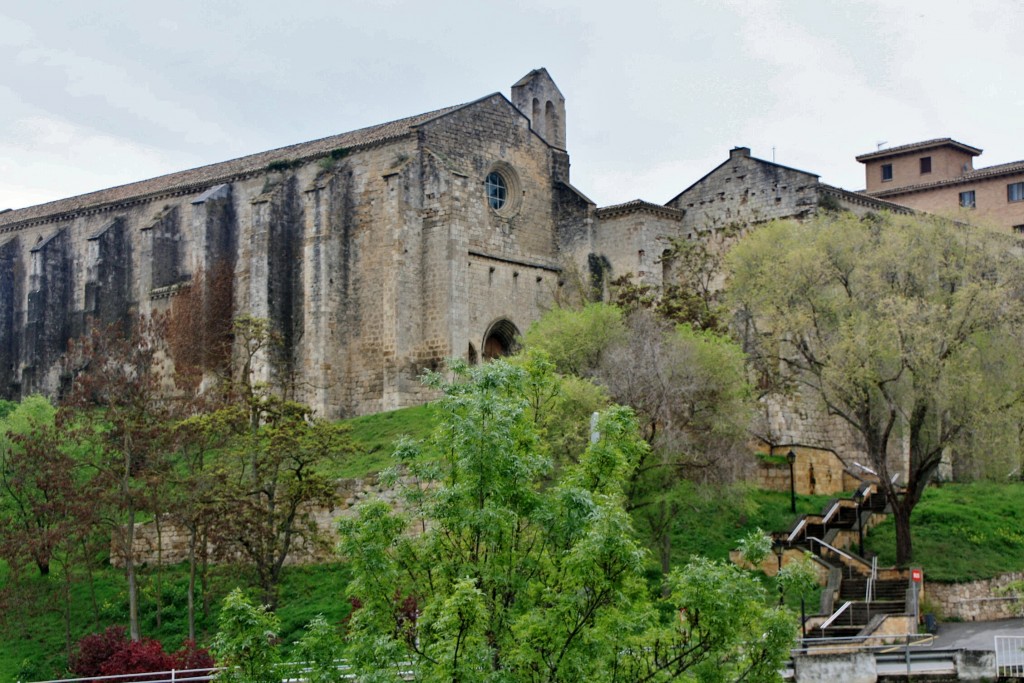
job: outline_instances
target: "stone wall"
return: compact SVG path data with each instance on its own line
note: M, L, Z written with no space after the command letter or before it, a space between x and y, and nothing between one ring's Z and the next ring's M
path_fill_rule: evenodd
M818 175L751 157L749 148L738 147L731 150L728 160L668 202L666 206L686 211L684 231L689 237L734 224L756 224L778 218L801 218L811 215L817 208Z
M799 654L794 657L794 679L799 683L830 683L840 681L844 683L874 683L878 680L875 657L871 652L861 653L825 654Z
M998 590L1013 582L1024 580L1024 572L1005 574L993 579L971 582L950 584L931 582L927 583L924 590L924 598L938 609L942 618L953 618L965 621L986 621L1010 618L1021 614L1022 598L1000 595Z
M586 252L588 273L591 287L596 291L604 291L611 280L626 275L632 275L635 282L661 288L670 264L663 261L662 257L671 246L672 239L682 235L685 212L638 201L634 201L621 205L599 209L596 214L597 221L590 237ZM598 263L605 263L609 266L606 272L597 273L592 266L595 257ZM581 250L575 255L579 266L583 265Z
M770 448L771 455L783 457L791 450L795 453L796 457L793 467L793 484L795 492L802 495L829 495L852 489L854 481L845 471L847 466L837 453L830 450L798 445L781 445ZM790 468L788 463L776 463L760 461L757 469L756 480L758 487L768 490L790 492Z
M405 502L401 495L402 488L415 484L414 478L402 477L392 486L386 486L375 476L365 478L340 480L337 485L339 503L334 509L316 508L312 510L313 519L321 532L334 543L337 539L337 523L339 519L356 515L356 506L365 501L377 500L386 502L398 513L405 512ZM136 563L165 564L176 564L188 560L188 532L168 517L161 521L159 532L155 521L140 525L136 528L134 546ZM300 543L295 546L286 564L301 564L323 561L327 558ZM111 544L111 564L118 567L123 566L123 557L116 542ZM218 557L217 549L211 545L207 550L211 557Z
M0 395L14 398L34 390L52 394L59 390L59 360L70 339L84 332L90 320L106 323L172 309L203 273L229 272L231 306L220 317L247 315L267 319L283 343L258 355L255 380L270 382L329 418L356 415L417 404L433 396L419 381L424 369L437 369L448 356L483 357L489 332L497 324L510 342L558 299L565 255L558 245L559 226L588 225L593 206L568 189L568 154L556 144L564 140L564 101L542 69L517 84L525 93L545 93L542 122L548 142L533 128L530 117L498 94L402 125L389 124L294 146L28 209L6 212L0 218L0 233L12 234L0 247L0 366ZM510 180L507 206L495 210L489 205L483 179L496 169ZM197 325L195 343L201 346L206 326Z
M766 431L762 438L767 444L799 444L812 448L833 450L848 466L854 462L864 462L865 454L859 435L846 423L836 416L830 416L821 400L810 391L787 396L772 395L763 400L762 405L766 419Z

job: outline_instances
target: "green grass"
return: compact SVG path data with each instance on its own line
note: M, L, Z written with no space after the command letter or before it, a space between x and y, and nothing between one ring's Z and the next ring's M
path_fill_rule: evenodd
M357 478L378 472L394 464L392 456L395 443L403 435L418 440L427 438L435 428L438 411L432 403L419 406L354 418L345 421L351 428L350 435L356 450L342 461L330 467L326 472L332 476L342 478Z
M949 485L928 490L914 517L916 557L930 580L970 580L1024 569L1024 484L998 485L987 484ZM63 674L65 668L62 581L58 571L51 577L32 576L12 586L6 568L0 564L0 681L39 680ZM724 561L739 539L758 527L767 532L787 530L793 522L789 494L738 487L718 491L690 486L681 491L682 504L673 530L673 564L682 564L696 554ZM334 623L343 619L351 609L343 594L350 575L341 563L287 568L281 588L278 613L282 621L281 638L286 644L294 641L310 618L321 613ZM391 465L392 442L402 434L424 439L436 421L436 408L425 406L349 420L357 453L335 472L335 476L363 476ZM161 626L156 626L156 571L152 566L142 571L140 616L143 633L164 643L167 649L176 650L186 632L185 594L187 566L166 567L162 576L163 609ZM127 613L123 572L107 567L94 575L96 615L88 582L81 576L71 588L72 641L113 624L127 624ZM226 566L212 568L211 583L212 606L210 619L199 618L199 642L207 644L215 629L219 599L236 586L251 586L254 582L244 569ZM881 564L893 564L895 547L891 522L886 522L868 534L868 549L879 552ZM797 496L797 513L821 513L830 496ZM770 600L777 594L773 579L762 577ZM817 612L817 595L807 595L808 613ZM787 596L787 606L799 610L798 596Z
M0 564L0 681L39 680L63 674L66 666L62 579L56 568L50 578L30 575L13 586L5 566ZM348 419L355 451L327 471L333 477L363 477L391 466L395 440L404 435L419 440L429 436L435 425L437 409L428 405ZM321 613L334 622L343 618L351 608L343 595L348 578L347 570L339 564L287 568L280 591L281 639L286 643L292 642L311 618ZM187 612L186 605L187 567L183 566L165 567L160 579L163 604L160 627L156 622L157 573L153 567L146 568L140 575L140 625L144 635L161 641L167 649L176 649L187 633ZM84 575L75 579L70 590L72 641L113 624L127 625L126 583L122 571L108 567L95 573L92 592ZM199 615L197 626L200 643L207 643L215 631L219 600L236 585L250 586L255 583L243 568L213 566L210 579L212 603L209 621Z
M1024 483L1007 484L974 483L970 484L947 484L927 489L912 516L913 564L923 568L926 580L945 582L960 582L991 578L1004 573L1024 571ZM866 541L867 549L878 553L880 565L895 565L895 526L889 518L869 533Z
M797 516L790 512L790 494L739 487L730 489L700 490L692 486L686 492L686 502L677 518L673 533L672 563L685 563L690 556L699 554L714 559L728 559L729 552L736 548L738 540L758 528L768 532L788 530ZM797 514L820 513L832 497L796 495Z
M17 584L15 594L5 596L4 618L0 623L0 681L39 680L66 675L62 577L56 573L48 577L30 576ZM278 616L281 620L280 638L287 646L298 638L304 625L318 613L333 622L338 622L350 613L350 605L343 595L349 576L347 569L339 563L287 568L280 588ZM160 640L168 651L177 649L187 634L187 612L186 605L187 565L164 567L162 588L163 602L161 626L156 625L156 573L151 568L140 575L140 625L143 635ZM72 641L115 624L126 626L128 611L123 571L109 567L96 573L94 579L97 613L93 609L93 601L86 577L77 577L71 588L71 607ZM200 607L197 614L197 637L205 645L215 633L220 599L235 586L251 586L251 579L239 567L213 567L211 579L211 611L209 620L204 619ZM0 567L0 587L6 586L8 579L6 567Z

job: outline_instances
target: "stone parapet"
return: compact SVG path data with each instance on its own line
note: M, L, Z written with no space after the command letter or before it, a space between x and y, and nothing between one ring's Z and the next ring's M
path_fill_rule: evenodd
M1013 582L1024 580L1024 572L1016 572L1002 575L992 579L961 583L928 583L925 589L925 598L940 611L940 615L947 619L959 619L965 621L987 621L1011 618L1020 614L1022 603L1020 596L1001 595L1001 590Z

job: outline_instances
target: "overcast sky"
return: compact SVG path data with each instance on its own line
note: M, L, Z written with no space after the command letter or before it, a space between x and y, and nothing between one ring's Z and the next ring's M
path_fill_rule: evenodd
M825 182L852 189L863 188L863 172L855 154L946 135L986 150L975 167L1024 159L1024 3L1020 0L854 0L612 2L601 0L384 1L178 0L160 3L92 0L0 1L0 209L21 207L325 136L503 92L532 68L546 67L566 97L568 142L574 184L602 206L638 198L663 203L723 161L732 146L748 146L756 156L819 174Z

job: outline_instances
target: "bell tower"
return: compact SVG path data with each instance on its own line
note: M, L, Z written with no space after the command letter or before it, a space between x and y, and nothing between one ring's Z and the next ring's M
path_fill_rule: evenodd
M530 72L513 85L511 91L513 104L530 120L531 128L552 146L561 150L566 150L565 115L565 99L544 67Z

